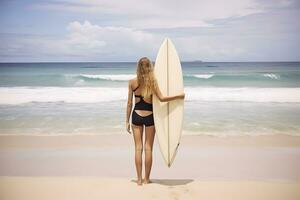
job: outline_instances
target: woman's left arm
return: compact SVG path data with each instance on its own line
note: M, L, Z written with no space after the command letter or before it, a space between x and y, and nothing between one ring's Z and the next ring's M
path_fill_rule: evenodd
M126 120L126 128L129 134L130 132L131 134L130 129L130 125L129 121L132 109L132 105L133 93L131 86L131 82L129 79L128 86L128 98L127 105Z

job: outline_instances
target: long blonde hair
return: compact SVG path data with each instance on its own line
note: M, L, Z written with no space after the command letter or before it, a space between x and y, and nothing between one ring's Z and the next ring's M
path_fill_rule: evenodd
M146 57L143 57L138 61L137 66L137 72L136 70L138 85L143 85L143 89L142 90L141 95L146 98L150 97L153 93L157 86L157 83L154 74L153 70L154 70L153 64L150 60L150 59Z

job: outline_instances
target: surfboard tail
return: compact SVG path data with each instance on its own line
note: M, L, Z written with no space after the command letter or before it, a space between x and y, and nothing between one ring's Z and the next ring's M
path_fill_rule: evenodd
M180 142L179 142L176 147L173 153L173 155L172 155L168 164L168 165L170 168L173 163L177 154L178 150L178 149Z

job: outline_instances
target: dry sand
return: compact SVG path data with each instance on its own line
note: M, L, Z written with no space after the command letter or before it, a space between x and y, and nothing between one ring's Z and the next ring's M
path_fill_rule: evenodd
M86 177L2 177L0 180L0 200L18 200L16 199L29 200L57 200L61 199L80 200L86 199L90 200L115 199L129 199L138 200L159 199L163 200L174 199L181 199L185 200L194 199L207 199L212 200L217 199L228 200L226 199L253 200L300 200L300 183L273 182L257 181L207 181L185 180L154 180L154 183L141 186L137 186L133 180L112 178Z
M285 199L300 199L300 137L286 136L244 136L238 137L182 136L178 154L171 168L166 167L161 156L156 137L153 153L153 164L150 178L154 183L137 187L134 160L134 144L132 136L125 133L121 135L86 135L34 136L0 135L0 200L27 199L73 199L181 199Z

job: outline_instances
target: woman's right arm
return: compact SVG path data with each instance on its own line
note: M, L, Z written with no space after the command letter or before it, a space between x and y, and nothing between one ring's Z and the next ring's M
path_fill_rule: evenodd
M184 99L185 95L184 93L178 95L170 96L163 96L163 95L160 90L158 85L156 81L155 85L156 84L155 90L155 94L161 102L166 102L178 99Z

